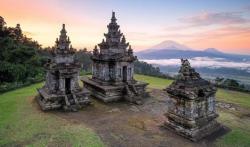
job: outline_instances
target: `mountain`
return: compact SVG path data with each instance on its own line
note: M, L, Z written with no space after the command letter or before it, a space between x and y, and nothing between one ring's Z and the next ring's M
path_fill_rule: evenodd
M163 50L161 49L168 50L190 50L192 49L182 44L178 43L174 41L169 40L165 40L167 41L164 41L154 46L150 47L151 48L144 51L147 52L153 52L157 50Z
M224 53L218 50L219 49L212 48L208 48L204 50L204 52L218 54L222 54Z
M226 60L233 61L243 62L250 61L250 55L244 55L232 54L224 53L218 50L219 49L210 48L203 50L200 51L194 50L184 45L182 45L173 41L169 41L169 40L161 43L152 47L149 49L135 53L138 57L140 59L172 59L189 58L187 59L198 57L220 58L222 58Z
M150 48L153 49L159 49L157 50L162 49L169 49L184 50L190 50L190 48L182 44L178 43L174 41L169 40L165 40L167 41L164 41Z

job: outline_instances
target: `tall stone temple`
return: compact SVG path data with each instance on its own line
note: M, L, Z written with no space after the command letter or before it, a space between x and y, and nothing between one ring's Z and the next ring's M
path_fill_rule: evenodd
M147 83L137 81L133 78L134 72L134 61L137 60L137 57L133 55L133 51L131 47L120 30L120 26L117 24L117 20L115 16L115 12L112 12L112 16L111 21L107 27L109 32L104 34L105 37L99 45L98 43L99 49L96 45L93 51L92 62L93 60L92 74L92 78L87 79L83 79L84 86L91 91L93 96L105 102L118 101L116 100L124 99L134 103L141 103L142 97L146 94L145 90Z
M168 120L165 124L166 127L191 140L196 141L206 136L211 134L219 129L221 125L215 120L218 116L215 109L215 96L217 89L211 84L207 81L201 78L199 74L191 67L189 61L185 59L180 60L182 63L177 80L172 83L166 90L170 97L173 103L173 105L170 109L166 114Z
M38 91L40 95L37 99L42 109L43 110L47 110L58 109L62 108L68 111L76 111L82 107L90 103L89 97L90 93L86 88L80 88L79 83L78 75L81 67L79 63L75 60L74 55L75 51L70 44L70 40L65 29L65 25L63 23L63 27L60 33L61 33L59 39L57 37L55 46L53 49L53 55L52 59L48 61L48 63L44 66L47 72L45 85L40 89Z

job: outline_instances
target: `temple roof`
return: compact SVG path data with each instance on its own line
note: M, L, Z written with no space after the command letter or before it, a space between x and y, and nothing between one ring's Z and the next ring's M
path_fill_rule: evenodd
M98 45L100 49L100 53L96 45L95 49L93 51L94 56L97 58L99 57L102 58L102 57L107 59L111 58L113 59L117 58L115 57L120 58L124 56L133 56L133 51L131 47L130 48L129 50L127 49L129 45L129 44L126 40L125 36L121 32L119 28L121 27L117 24L117 19L115 15L115 12L112 12L111 22L107 25L108 31L108 32L104 34L105 37L99 45L98 43ZM99 56L100 55L102 56Z
M188 60L186 59L181 59L181 66L177 78L166 90L169 94L180 97L181 98L186 98L193 99L198 98L202 96L204 97L208 97L215 94L216 90L216 87L214 86L209 82L201 78L200 74L197 72L196 72L194 68L192 68Z
M62 25L62 29L61 29L59 38L57 38L55 42L56 44L55 46L56 54L62 54L73 53L74 51L71 45L70 46L71 42L70 39L67 35L67 32L65 28L65 24Z
M112 48L121 48L120 45L126 45L126 42L121 43L121 37L124 37L119 28L121 27L117 24L116 20L117 21L116 17L115 16L115 12L112 12L111 22L107 25L108 31L109 32L104 34L105 38L105 40L103 40L103 42L98 45L101 48L99 49ZM122 47L124 48L128 47L126 46Z
M196 72L194 68L192 68L188 60L186 59L181 59L181 64L182 64L180 68L178 78L177 80L188 81L194 80L198 80L203 79L200 76L200 74Z

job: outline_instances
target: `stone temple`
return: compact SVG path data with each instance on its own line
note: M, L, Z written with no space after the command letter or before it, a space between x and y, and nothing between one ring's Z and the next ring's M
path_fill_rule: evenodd
M130 45L126 41L125 37L120 31L120 26L116 23L117 20L115 16L115 12L113 11L111 21L108 26L108 33L104 34L105 38L99 45L98 43L99 49L95 47L92 58L93 63L92 72L92 78L83 79L84 86L91 91L93 96L105 102L118 101L116 100L124 99L130 102L135 103L141 103L142 97L146 96L145 88L149 84L137 81L133 78L134 72L134 61L137 60L137 57L133 55L133 51Z
M180 60L182 63L177 80L172 83L166 90L170 97L173 103L166 115L169 121L164 124L168 129L173 130L179 134L193 141L197 141L206 136L211 134L219 129L220 129L220 124L215 120L218 116L215 109L215 94L217 90L214 86L207 81L201 78L199 74L191 67L189 61L185 59Z
M45 66L47 72L45 85L40 89L38 91L40 95L37 99L42 109L43 110L47 110L58 109L62 108L67 111L76 111L82 107L90 103L89 97L90 93L86 88L80 88L79 83L78 75L81 67L79 63L75 60L74 55L75 51L70 44L70 40L65 29L65 25L63 23L63 27L59 39L57 38L55 46L53 50L53 55L52 59L48 61L48 62Z

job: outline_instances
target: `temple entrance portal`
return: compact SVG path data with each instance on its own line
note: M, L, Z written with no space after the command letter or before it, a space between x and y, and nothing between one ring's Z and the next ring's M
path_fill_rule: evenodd
M127 80L127 66L123 66L123 82L126 82Z
M65 90L66 94L70 94L71 92L71 79L69 78L65 78Z

